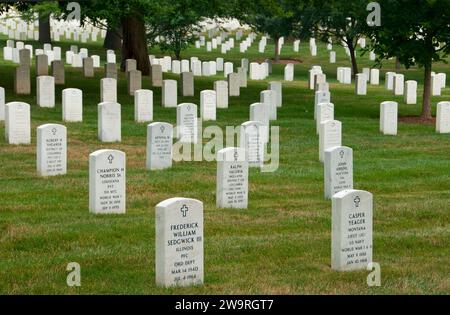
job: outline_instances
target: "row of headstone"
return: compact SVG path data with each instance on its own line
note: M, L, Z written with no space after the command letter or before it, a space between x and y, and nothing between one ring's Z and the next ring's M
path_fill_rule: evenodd
M310 71L309 85L310 89L315 91L314 114L316 121L316 129L319 135L319 160L324 163L324 197L332 200L332 232L331 265L333 270L346 271L366 269L368 264L372 261L372 228L373 198L370 193L353 189L353 150L348 147L342 146L342 123L334 119L334 106L331 102L331 97L325 76L319 67L315 66ZM357 77L360 84L367 84L366 74L361 74L361 78Z

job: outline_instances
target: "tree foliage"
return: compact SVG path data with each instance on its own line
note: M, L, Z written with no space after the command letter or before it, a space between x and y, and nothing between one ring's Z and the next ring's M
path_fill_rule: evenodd
M402 0L381 0L380 3L382 11L382 26L369 28L367 33L372 39L372 44L370 48L376 52L380 63L385 59L393 57L397 57L402 64L408 68L412 66L417 65L424 68L424 87L422 118L431 118L431 74L433 62L445 61L450 52L450 0L418 0L414 1Z

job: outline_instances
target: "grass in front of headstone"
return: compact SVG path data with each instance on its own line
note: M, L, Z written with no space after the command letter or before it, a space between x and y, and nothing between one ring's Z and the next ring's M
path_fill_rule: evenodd
M66 86L56 86L56 109L39 108L36 103L36 83L34 62L31 69L32 96L13 95L13 63L4 61L0 50L0 85L6 89L6 101L24 101L31 105L32 129L32 146L10 146L0 136L0 292L4 294L91 294L96 293L157 294L409 294L448 293L448 249L450 189L450 137L435 133L433 125L399 124L398 137L384 136L379 132L379 106L382 101L399 101L399 116L419 115L421 105L405 105L401 97L395 97L382 86L368 86L368 96L355 96L354 85L338 85L336 79L336 67L350 64L342 49L336 47L338 64L328 65L328 50L321 44L316 58L309 56L307 44L302 42L299 55L295 55L289 42L283 48L282 57L303 59L303 63L295 66L295 82L283 83L283 107L279 110L276 125L280 126L280 168L274 173L261 173L251 168L249 179L249 206L247 210L216 209L216 162L178 162L169 170L151 172L145 169L145 152L147 124L134 123L134 100L128 93L124 73L119 74L118 101L122 106L122 142L115 144L100 143L97 139L97 105L100 101L100 81L104 69L96 69L95 78L83 78L82 69L66 68ZM343 123L343 144L354 149L354 187L374 193L374 261L381 264L382 286L378 288L366 286L368 271L342 273L331 270L331 202L323 198L323 166L319 161L318 143L313 116L314 93L307 89L307 70L314 64L320 64L327 75L335 109L335 118ZM205 285L200 287L162 289L155 285L155 205L171 197L195 198L204 202L205 231ZM89 154L100 149L116 149L126 152L127 168L127 214L96 216L89 213L88 168ZM61 123L61 90L68 87L83 89L84 110L82 123L66 123L68 136L68 173L64 177L40 178L36 171L36 127L46 123ZM207 122L202 125L238 126L249 119L249 105L259 101L261 91L266 90L269 81L282 80L284 65L274 65L273 75L263 82L249 81L249 87L241 90L241 97L230 97L229 109L217 109L217 122ZM245 55L238 52L238 46L225 56L218 51L206 54L206 49L190 49L185 55L207 60L221 56L239 66L240 58L263 59L272 57L273 45L268 44L265 54L258 54L256 42ZM154 121L176 123L176 109L161 107L161 88L151 88L149 77L143 77L143 87L154 90ZM195 78L195 97L178 97L178 103L189 102L199 105L200 90L213 89L214 80L225 80L221 72L216 77ZM66 265L75 261L81 265L81 288L68 288ZM419 81L419 99L422 92L422 69L403 71L406 78ZM88 48L90 55L99 54L104 59L105 53L99 44L77 45ZM433 105L450 98L450 90L446 89L441 97L433 98ZM437 64L436 70L450 74L449 65ZM368 55L361 58L361 67L370 65ZM393 67L393 62L387 62L381 76ZM4 133L4 123L0 121L0 133ZM64 52L71 43L62 43ZM164 78L179 79L174 74Z

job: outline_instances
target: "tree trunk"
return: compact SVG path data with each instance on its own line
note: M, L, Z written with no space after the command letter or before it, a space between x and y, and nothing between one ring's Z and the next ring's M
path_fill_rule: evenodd
M175 54L175 59L177 60L181 60L181 49L177 48L176 48L174 52Z
M352 76L355 80L357 74L359 73L358 71L358 67L356 57L355 46L354 48L352 41L348 46L350 52L352 65L352 72L353 72Z
M430 119L432 118L431 109L431 80L432 64L430 60L430 63L424 67L424 83L423 102L423 106L422 111L421 118L426 119Z
M274 39L275 43L275 55L274 60L275 62L279 62L280 58L279 49L279 37L275 37Z
M396 57L396 61L395 66L396 71L400 71L401 69L401 63L398 57Z
M112 29L114 28L108 28L107 31L103 46L106 49L116 50L120 50L121 48L121 32L120 28Z
M137 69L141 71L143 75L150 75L150 64L148 54L147 44L145 34L145 25L143 20L137 16L128 16L123 18L122 19L122 34L123 32L122 49L121 70L125 72L125 64L127 59L135 59L137 62Z
M41 44L50 43L51 43L50 26L50 17L49 15L45 15L43 16L39 16L39 41Z

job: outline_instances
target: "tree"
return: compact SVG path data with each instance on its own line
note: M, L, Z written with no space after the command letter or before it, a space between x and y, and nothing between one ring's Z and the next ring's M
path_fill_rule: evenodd
M351 60L353 76L355 77L358 72L358 66L356 56L356 51L359 39L363 37L367 28L367 24L366 20L369 12L366 9L368 1L364 0L341 0L319 1L317 0L307 8L307 14L304 15L305 24L309 25L314 36L324 41L328 41L328 39L332 39L338 44L348 48Z
M450 0L418 0L414 1L402 0L381 0L380 2L382 13L382 23L380 27L373 27L368 30L368 34L371 36L373 43L371 47L377 55L380 63L384 59L393 57L397 57L401 64L407 68L417 65L423 68L424 72L424 85L423 102L421 118L426 119L432 118L431 103L431 75L433 62L445 61L446 56L450 53Z
M257 1L245 2L241 7L245 13L240 16L241 21L251 26L256 31L263 34L268 34L274 41L275 46L274 61L277 62L280 60L279 50L279 39L282 37L288 37L292 35L294 30L295 22L293 13L289 8L287 1L279 0L255 0Z
M151 44L158 45L162 51L169 51L174 53L176 59L180 59L181 55L181 51L185 49L195 41L197 32L201 30L200 24L204 18L204 14L210 10L203 6L208 4L204 1L192 0L161 0L157 8L158 13L145 18L149 29L147 33L147 38Z
M17 1L11 4L12 5L21 12L22 19L29 21L34 21L37 14L39 23L39 42L43 44L52 42L51 41L50 18L52 14L58 15L60 12L58 3L55 1L43 1L33 2L21 1Z
M122 43L122 33L121 28L114 28L109 27L105 28L107 29L106 35L104 41L103 48L108 49L117 50L121 49Z
M160 0L153 10L153 15L146 16L147 30L147 38L150 44L159 46L162 51L169 51L174 53L176 59L180 59L182 51L186 49L189 45L194 43L197 38L197 34L202 31L201 23L207 18L211 18L233 16L230 4L237 0L226 1L218 0Z
M126 59L135 59L137 62L137 69L141 71L143 75L149 75L150 71L150 65L148 55L148 49L146 35L145 17L150 16L155 13L153 9L156 7L158 1L154 0L111 0L107 1L99 0L84 1L81 6L81 17L82 21L89 19L94 25L106 27L110 30L122 29L121 60L121 70L125 71L125 63ZM118 44L117 37L115 43Z

